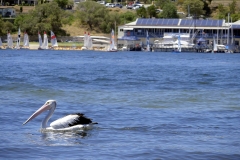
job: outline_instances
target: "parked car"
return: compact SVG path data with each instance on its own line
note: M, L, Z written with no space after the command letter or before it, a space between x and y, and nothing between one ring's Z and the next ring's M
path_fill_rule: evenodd
M131 4L129 4L125 7L128 9L133 9L133 5Z
M156 9L156 12L157 14L163 11L164 10L158 9Z
M136 2L135 4L140 6L141 7L145 6L139 2Z
M97 1L97 3L104 5L106 4L105 1Z
M104 6L109 7L111 7L112 8L116 6L112 3L108 3Z
M120 4L119 3L115 4L115 7L121 8L124 7Z
M135 10L140 8L142 7L137 4L134 4L132 9L136 9Z

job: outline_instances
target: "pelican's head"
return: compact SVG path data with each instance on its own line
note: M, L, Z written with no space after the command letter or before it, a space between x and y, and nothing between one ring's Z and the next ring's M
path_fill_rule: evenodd
M41 107L27 119L23 124L23 125L27 123L39 115L43 112L49 110L53 113L53 112L55 109L57 104L55 100L47 100L49 101L45 101L47 102Z

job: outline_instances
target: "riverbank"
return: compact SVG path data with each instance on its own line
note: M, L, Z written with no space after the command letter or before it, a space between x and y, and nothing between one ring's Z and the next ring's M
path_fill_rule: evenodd
M49 44L49 48L56 50L82 50L83 44L82 42L58 42L58 47L51 48L51 44ZM94 44L92 48L92 50L105 51L107 50L108 46L109 45L103 44ZM36 42L30 42L29 49L32 50L38 50L39 46L40 45ZM5 43L3 43L3 45L0 49L4 49L7 48L7 44ZM12 46L15 47L15 46L16 45ZM19 46L22 47L22 45Z

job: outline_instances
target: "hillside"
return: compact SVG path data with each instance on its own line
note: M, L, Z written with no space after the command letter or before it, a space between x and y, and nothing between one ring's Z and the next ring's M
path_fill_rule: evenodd
M102 35L104 36L103 34L97 31L92 31L88 30L88 28L84 26L79 25L77 22L74 23L70 25L67 25L63 26L63 28L70 36L74 36L83 35L85 31L86 32L90 32L91 35ZM232 3L232 0L212 0L211 7L213 9L217 7L219 3L220 4L223 4L224 6L228 6L228 4ZM22 6L23 11L22 13L25 14L29 12L29 11L34 9L34 6ZM127 11L131 11L125 8L121 9L117 8L113 8L109 10L111 10L115 12L122 13ZM11 7L15 8L17 14L19 14L20 12L20 6L19 6L15 5L17 6L1 6L1 8ZM237 0L237 5L240 9L240 0ZM110 36L107 34L106 34L105 36ZM136 10L132 10L133 12ZM214 16L214 13L213 14Z
M228 6L228 4L232 3L233 0L212 0L211 7L217 7L219 3L220 4L223 4L224 6ZM240 0L237 0L237 7L239 7L240 9Z

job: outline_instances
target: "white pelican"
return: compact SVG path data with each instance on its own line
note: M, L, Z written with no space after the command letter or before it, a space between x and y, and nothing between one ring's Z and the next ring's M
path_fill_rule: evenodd
M27 123L36 117L43 112L49 110L49 111L45 118L43 119L41 127L43 130L64 131L70 131L79 130L88 129L92 128L93 125L98 123L93 123L91 119L85 117L84 114L81 113L71 114L52 122L50 125L50 127L47 127L48 120L49 120L54 112L55 109L57 104L55 100L48 100L45 104L29 117L23 124L23 125Z

